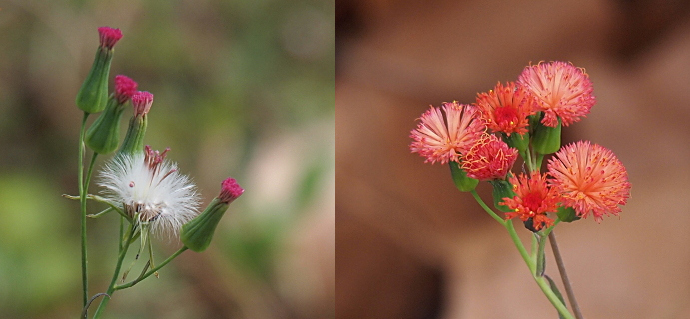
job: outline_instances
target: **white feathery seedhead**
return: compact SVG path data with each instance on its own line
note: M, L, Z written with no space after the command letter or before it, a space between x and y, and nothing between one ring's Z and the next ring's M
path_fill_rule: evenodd
M138 214L137 223L148 223L151 232L160 236L166 234L176 237L181 227L199 214L198 210L200 199L194 184L188 176L179 173L176 164L165 159L168 148L162 154L146 146L144 153L137 153L133 155L119 155L106 164L100 175L100 186L104 187L103 193L105 198L112 202L116 206L124 207L125 213L132 217Z

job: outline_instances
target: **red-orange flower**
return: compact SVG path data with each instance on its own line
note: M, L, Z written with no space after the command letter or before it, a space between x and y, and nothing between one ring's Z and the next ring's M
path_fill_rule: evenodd
M479 112L475 106L458 104L458 102L446 103L440 108L431 107L419 118L420 122L416 129L412 130L410 137L414 140L410 145L411 153L417 153L426 158L425 162L445 164L450 161L458 161L462 153L466 154L475 143L479 140L486 129L484 122L480 119Z
M563 147L549 160L548 167L549 174L554 178L549 181L551 185L559 191L563 206L573 207L580 217L586 218L590 210L597 223L601 221L603 215L617 215L621 210L620 205L624 205L629 197L631 185L628 181L628 175L625 168L612 151L596 144L592 144L588 141L580 141Z
M549 227L553 224L553 220L546 215L549 212L556 212L558 207L558 202L557 193L554 188L548 187L546 179L546 175L533 170L529 177L523 173L518 177L514 176L510 178L510 183L513 185L516 195L513 199L506 197L502 203L515 211L506 213L506 219L511 219L517 217L524 221L532 219L533 227L537 231L543 227Z
M537 65L526 67L521 74L518 81L520 85L525 87L534 95L540 110L544 112L543 124L550 127L557 127L559 117L564 127L568 126L586 116L596 101L592 94L593 88L590 80L584 69L578 68L569 63L555 61L548 63L541 62Z
M464 169L469 177L480 180L504 179L507 173L512 167L517 158L518 150L510 147L504 142L494 135L488 134L484 134L480 140L465 155L462 160L462 169Z
M518 86L513 82L509 82L504 86L499 82L494 89L487 92L478 94L476 104L487 124L488 128L495 132L502 132L509 136L513 133L523 134L527 132L528 121L527 117L536 112L536 105L531 94L527 92L524 88Z

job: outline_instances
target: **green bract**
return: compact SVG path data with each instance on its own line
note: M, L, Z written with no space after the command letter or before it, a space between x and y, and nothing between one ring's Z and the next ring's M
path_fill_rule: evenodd
M494 180L489 182L493 187L493 191L492 193L493 197L494 205L497 209L503 212L510 212L512 211L508 206L499 204L501 202L503 202L503 198L512 198L516 196L513 190L513 187L511 183L505 180Z
M76 97L76 105L82 110L87 113L97 113L102 112L105 108L108 95L108 80L111 62L113 55L113 51L99 46L92 67L87 77L83 83Z
M541 123L537 124L534 136L532 140L534 150L541 154L549 154L554 153L560 149L561 143L561 120L559 119L557 127L552 127L546 126Z
M228 208L229 204L218 199L219 198L215 198L201 214L184 225L183 225L180 237L183 244L190 249L196 252L203 252L210 244L217 225Z
M465 171L461 168L459 163L454 161L450 161L449 164L453 180L456 186L460 191L467 192L474 190L478 184L479 180L472 178L468 177Z
M101 114L87 131L85 142L87 146L97 153L102 154L107 154L115 151L119 144L119 125L124 109L124 105L119 104L117 100L114 96L112 96L108 101L105 111Z

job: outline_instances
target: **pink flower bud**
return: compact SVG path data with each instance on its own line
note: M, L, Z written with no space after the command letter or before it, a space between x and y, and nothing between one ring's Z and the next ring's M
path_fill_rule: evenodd
M239 197L243 194L244 190L237 182L234 178L228 178L221 183L222 188L221 192L218 198L221 202L230 203Z
M116 29L108 27L99 27L98 30L100 37L100 46L107 49L112 50L114 46L122 37L122 33L120 29Z
M137 83L130 78L126 76L122 75L116 75L115 78L115 96L119 104L123 104L127 102L137 91Z
M153 94L145 91L139 91L131 97L134 108L134 112L135 116L142 116L147 114L150 110L153 100Z

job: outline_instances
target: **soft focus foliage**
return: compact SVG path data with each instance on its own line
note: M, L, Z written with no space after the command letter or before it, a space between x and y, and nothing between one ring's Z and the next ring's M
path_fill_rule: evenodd
M114 75L125 74L139 83L139 90L155 93L145 143L156 149L171 148L170 158L179 163L181 173L193 176L206 204L219 192L221 180L233 175L248 191L226 213L208 250L201 254L186 252L160 273L160 280L148 280L131 289L117 292L107 311L106 318L326 318L334 316L334 27L334 2L317 0L291 1L75 1L15 1L4 2L0 15L0 144L0 217L0 309L7 318L52 318L75 317L80 310L78 204L59 197L63 193L77 194L77 141L81 113L73 101L89 69L99 42L97 27L106 26L122 29L123 37L115 48L110 77L110 91ZM117 250L117 216L109 215L89 222L90 294L105 291ZM156 241L156 260L162 260L179 246L179 242ZM97 192L97 179L91 183L91 193ZM92 204L90 214L102 207ZM107 156L101 157L96 164L99 168ZM132 116L128 108L123 118Z

